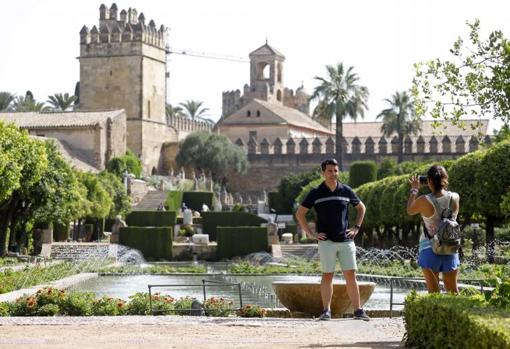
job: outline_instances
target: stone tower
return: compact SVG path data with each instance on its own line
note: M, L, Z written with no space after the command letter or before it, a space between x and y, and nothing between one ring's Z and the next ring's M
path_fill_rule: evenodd
M250 90L246 96L249 99L255 98L270 102L278 103L282 104L284 92L283 75L283 64L285 60L285 56L270 46L266 42L265 44L249 54L250 62Z
M157 170L162 143L175 138L175 132L167 126L165 114L166 78L166 29L162 24L158 29L152 19L147 24L143 13L138 14L135 9L122 10L119 14L116 3L109 8L102 4L99 10L99 26L94 25L90 30L84 25L80 32L80 109L93 111L113 109L125 109L127 117L127 146L140 157L147 172Z
M305 91L303 86L299 87L296 92L284 86L283 75L285 56L267 43L249 54L250 62L250 84L245 84L243 88L243 95L240 90L222 92L222 117L225 117L238 110L255 98L272 103L282 105L299 110L305 114L309 113L309 96Z

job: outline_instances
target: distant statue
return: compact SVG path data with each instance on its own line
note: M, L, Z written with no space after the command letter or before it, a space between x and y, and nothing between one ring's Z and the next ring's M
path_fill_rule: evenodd
M186 207L187 208L183 209L183 224L184 226L193 224L193 214L192 210Z
M216 195L216 199L214 201L214 211L217 212L221 212L223 208L222 205L221 200L221 196L219 192Z
M199 189L199 179L195 177L193 179L194 183L194 187L193 189L194 191L198 191Z
M181 167L181 172L182 180L185 180L185 172L183 167Z
M174 176L174 171L173 166L170 166L169 172L169 176L172 177Z
M117 215L115 218L115 222L111 229L112 233L110 237L110 242L113 243L119 243L120 232L120 228L124 227L128 227L125 221L123 220L121 215Z
M262 192L262 201L265 203L267 203L267 193L265 189L263 189Z
M205 203L202 205L202 212L208 212L209 210L208 204L207 206Z
M166 211L165 207L163 202L162 202L158 205L157 210L160 211Z

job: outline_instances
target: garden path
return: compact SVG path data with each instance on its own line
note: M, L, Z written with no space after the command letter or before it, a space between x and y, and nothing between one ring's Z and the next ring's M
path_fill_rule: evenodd
M138 348L208 348L212 349L237 348L315 348L319 347L336 348L399 348L404 332L403 318L378 318L368 322L349 319L335 319L327 322L299 319L280 319L270 318L260 319L159 316L125 316L123 317L102 317L0 318L0 348L12 348L23 349L27 348L48 349L81 348L106 349L119 348L125 349Z

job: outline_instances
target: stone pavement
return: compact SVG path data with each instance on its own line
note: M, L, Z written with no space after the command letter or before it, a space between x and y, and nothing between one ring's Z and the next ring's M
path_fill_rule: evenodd
M29 348L46 349L83 348L103 349L118 348L126 349L137 348L208 348L212 349L229 348L262 348L266 349L283 348L400 348L404 330L402 318L376 318L369 322L349 319L336 319L326 322L304 319L281 319L269 318L261 319L164 316L124 316L122 317L54 317L48 318L22 317L0 318L0 349L14 348L19 349Z

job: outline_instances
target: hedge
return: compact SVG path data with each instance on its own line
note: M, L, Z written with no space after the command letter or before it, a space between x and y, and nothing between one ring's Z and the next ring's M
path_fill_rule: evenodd
M172 237L173 227L125 227L120 229L119 240L120 244L140 251L145 258L154 259L161 259L172 260Z
M213 198L213 193L206 191L171 191L168 195L167 199L165 203L165 207L169 210L176 211L182 207L182 203L185 203L187 207L195 211L202 212L202 205L205 204L210 208L212 208Z
M183 193L182 191L170 191L165 202L165 208L170 211L176 211L176 212L180 209L182 205Z
M377 166L375 162L371 160L365 161L356 161L351 164L349 172L349 184L352 188L356 188L363 184L375 181L377 180Z
M413 291L405 300L404 320L407 333L407 339L406 346L421 348L475 348L479 349L490 348L510 348L510 312L502 309L493 307L485 304L482 296L472 296L472 297L438 294L428 295L419 295Z
M159 227L168 226L173 227L176 223L176 211L132 211L126 218L126 222L128 226L143 227Z
M56 242L63 242L67 241L69 237L69 233L70 229L69 224L62 224L54 221L53 226L53 240Z
M245 226L229 227L219 226L217 229L217 256L219 259L226 258L230 258L238 256L242 256L254 252L267 251L268 247L267 227L261 227Z
M245 212L203 212L202 215L203 232L209 235L210 241L216 241L216 234L218 226L229 226L233 227L244 226L259 226L263 223L267 223L267 220L253 214Z

